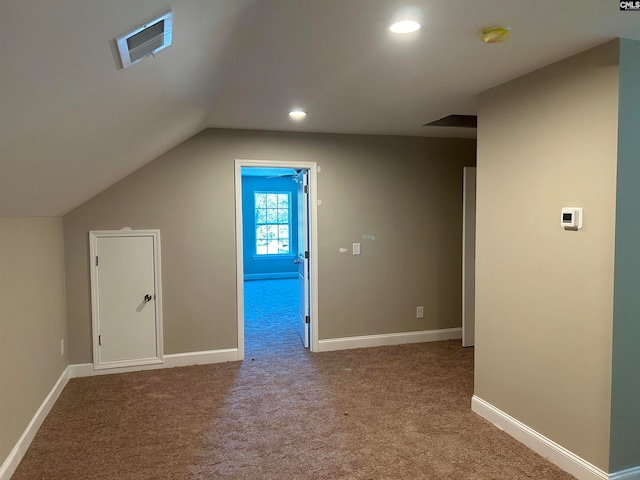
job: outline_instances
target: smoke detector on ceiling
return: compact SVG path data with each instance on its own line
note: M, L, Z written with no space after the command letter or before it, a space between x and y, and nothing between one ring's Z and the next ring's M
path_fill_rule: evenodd
M488 44L493 43L503 43L507 41L510 37L510 30L506 28L502 27L495 27L493 28L486 28L480 33L480 37L483 42Z
M161 50L172 44L172 34L173 12L169 11L160 16L117 38L116 41L123 68L127 68L150 55L154 55Z

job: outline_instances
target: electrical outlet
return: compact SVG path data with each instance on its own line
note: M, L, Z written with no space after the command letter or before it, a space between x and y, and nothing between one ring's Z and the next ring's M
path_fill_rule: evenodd
M61 356L64 355L64 339L61 339L60 344L60 354Z
M416 318L424 318L424 307L422 306L418 306L417 309Z
M360 255L360 243L353 243L353 255Z

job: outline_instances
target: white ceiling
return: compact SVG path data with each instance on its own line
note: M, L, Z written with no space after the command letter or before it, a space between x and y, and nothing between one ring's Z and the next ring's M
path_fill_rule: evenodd
M474 130L421 127L425 123L450 114L474 114L476 94L523 74L619 36L640 40L640 12L619 12L617 0L77 0L0 0L0 217L62 215L176 145L207 127L422 136L475 136ZM126 70L117 69L112 40L170 8L174 11L174 45ZM422 21L422 31L401 38L386 31L392 19L408 14ZM513 33L509 43L485 46L477 37L483 26L507 25ZM305 120L294 124L286 114L292 107L301 107L309 113Z

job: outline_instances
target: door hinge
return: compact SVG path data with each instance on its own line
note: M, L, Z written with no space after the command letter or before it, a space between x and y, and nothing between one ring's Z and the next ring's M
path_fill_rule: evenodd
M309 251L305 251L304 256L305 259L309 259L310 258L310 254Z
M308 324L310 323L310 316L306 315L308 316L305 316L305 323Z
M96 262L95 264L97 267L99 263L98 256L96 256L95 261Z
M309 193L309 189L308 185L304 185L304 193L308 194Z
M99 346L101 346L101 335L99 335Z

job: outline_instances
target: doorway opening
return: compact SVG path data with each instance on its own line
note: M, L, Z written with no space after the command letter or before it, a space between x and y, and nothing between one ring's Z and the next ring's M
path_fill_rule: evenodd
M282 348L296 346L317 350L317 228L316 164L308 162L299 163L251 160L236 160L236 218L238 343L239 359L245 358L245 351L253 356L258 352L276 354Z

